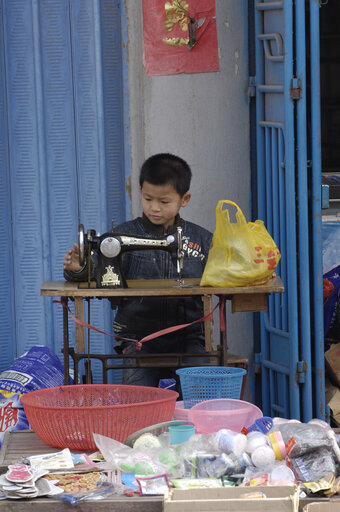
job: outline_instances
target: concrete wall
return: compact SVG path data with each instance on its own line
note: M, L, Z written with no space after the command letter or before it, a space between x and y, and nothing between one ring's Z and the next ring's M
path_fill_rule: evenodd
M143 26L141 1L126 0L127 22L127 45L130 110L131 175L128 185L131 201L131 216L140 215L138 176L140 166L145 158L156 152L172 152L187 160L193 171L192 198L188 206L182 211L182 216L213 231L215 227L215 207L219 199L230 199L239 204L249 220L250 202L250 161L249 116L247 96L248 75L247 32L247 0L216 0L217 33L221 71L213 73L184 74L165 76L146 76L143 64ZM250 357L252 346L252 314L228 314L228 342L231 352Z

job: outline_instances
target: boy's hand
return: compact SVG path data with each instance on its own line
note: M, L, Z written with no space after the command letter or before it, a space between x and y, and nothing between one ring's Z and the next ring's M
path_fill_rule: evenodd
M79 264L79 248L78 246L75 242L73 245L73 251L72 249L68 249L67 253L65 254L64 259L63 270L71 271L76 272L80 271L83 267Z

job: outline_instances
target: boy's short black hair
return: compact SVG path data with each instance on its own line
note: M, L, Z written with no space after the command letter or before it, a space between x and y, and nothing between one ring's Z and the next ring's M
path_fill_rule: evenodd
M139 178L139 183L141 187L145 181L154 185L159 185L172 184L181 197L189 190L192 174L189 165L181 158L169 153L159 153L148 158L142 165Z

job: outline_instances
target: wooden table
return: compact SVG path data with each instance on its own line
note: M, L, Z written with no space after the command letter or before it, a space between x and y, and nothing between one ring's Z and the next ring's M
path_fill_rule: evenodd
M62 281L43 282L41 289L41 296L61 297L62 302L66 307L70 298L75 302L75 316L81 320L84 319L84 299L94 298L165 297L200 296L203 302L204 316L212 311L213 297L219 297L220 319L220 345L214 351L213 334L213 323L211 318L205 321L205 344L206 352L202 354L161 354L153 355L137 354L132 357L137 361L129 366L132 367L171 367L192 366L183 362L183 358L194 357L205 359L203 365L207 365L206 358L209 357L210 363L226 366L237 363L238 357L228 354L226 329L222 329L226 319L225 304L227 300L231 301L232 312L250 312L267 311L267 296L272 293L281 293L285 290L280 277L274 277L264 285L228 288L204 287L199 286L199 279L185 279L180 287L177 280L134 280L128 281L128 288L118 288L114 289L96 288L93 282L89 288L87 283L81 283ZM85 354L84 327L76 324L75 344L76 350L69 346L68 309L64 306L63 313L63 343L65 384L69 382L69 355L73 358L75 369L75 376L78 372L78 364L81 359L91 358L100 359L103 365L103 382L105 383L108 370L128 367L122 363L107 365L107 359L131 359L131 355L109 355ZM241 358L240 365L245 364L247 360Z

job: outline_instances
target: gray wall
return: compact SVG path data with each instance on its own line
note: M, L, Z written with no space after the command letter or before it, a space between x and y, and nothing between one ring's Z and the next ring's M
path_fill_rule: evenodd
M146 76L143 64L142 1L126 0L128 41L127 46L130 105L131 176L128 184L131 200L131 213L133 217L140 214L138 178L139 167L145 158L156 152L172 152L187 160L193 170L192 198L189 204L182 212L182 216L213 231L215 227L215 207L219 199L231 199L239 205L249 221L250 201L250 161L249 116L247 94L248 77L247 30L247 0L216 0L217 33L221 71L212 73L183 74L164 76ZM228 344L232 353L251 357L252 345L252 314L233 314L228 312Z

